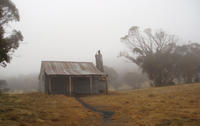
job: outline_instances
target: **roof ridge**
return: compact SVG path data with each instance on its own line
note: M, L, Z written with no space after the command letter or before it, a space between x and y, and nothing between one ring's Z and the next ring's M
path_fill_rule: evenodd
M66 61L42 61L41 70L44 69L43 71L47 72L46 73L46 74L51 75L107 75L106 73L102 72L96 68L94 64L92 63L94 62L82 62Z
M40 61L43 62L58 62L71 63L93 63L91 62L87 61L89 62L85 61L82 62L78 61Z

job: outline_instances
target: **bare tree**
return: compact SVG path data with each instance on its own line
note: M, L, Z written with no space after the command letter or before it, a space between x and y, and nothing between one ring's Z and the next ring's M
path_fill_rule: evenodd
M149 28L144 30L145 31L140 31L139 27L135 26L134 26L129 29L128 34L121 38L121 41L127 45L131 52L130 53L126 52L120 52L120 56L122 56L130 60L136 64L141 68L142 68L143 72L147 73L149 79L153 81L153 83L157 86L161 86L167 84L173 84L174 67L176 67L176 64L174 64L173 59L177 57L172 55L176 47L176 42L179 40L173 35L167 34L167 33L161 30L156 32L151 32L153 31Z
M152 54L164 52L168 52L172 51L172 46L173 48L177 41L177 40L175 36L174 35L170 35L161 30L157 32L153 33L151 29L150 28L146 29L142 32L138 29L140 28L136 26L134 26L129 29L128 34L121 38L121 42L125 43L127 46L132 52L134 54L139 58L146 56L152 55ZM139 60L130 55L126 52L122 52L121 51L120 56L123 56L131 60L138 65L140 64Z

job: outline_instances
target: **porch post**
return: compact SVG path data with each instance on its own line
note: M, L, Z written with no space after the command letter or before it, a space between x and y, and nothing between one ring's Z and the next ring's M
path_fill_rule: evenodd
M49 77L48 80L48 94L51 94L52 93L51 82L51 77Z
M92 76L89 77L89 83L90 81L89 85L90 91L90 95L92 95Z
M72 93L72 87L71 80L71 76L69 76L69 93L70 97Z
M106 94L108 94L108 77L106 77Z

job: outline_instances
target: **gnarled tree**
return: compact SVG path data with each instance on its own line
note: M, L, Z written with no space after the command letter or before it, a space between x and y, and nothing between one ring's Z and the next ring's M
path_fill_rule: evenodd
M177 57L173 53L176 47L177 38L173 35L168 34L161 30L153 33L151 29L146 29L143 31L141 31L138 26L134 26L129 29L129 30L127 35L121 38L121 41L127 45L131 52L121 52L120 55L130 60L134 63L138 65L148 76L150 80L152 80L154 85L157 86L161 86L166 85L173 84L173 80L175 76L176 72L174 69L177 65L176 62L174 62Z
M9 0L0 0L0 64L2 67L6 67L7 63L9 63L11 59L12 55L14 52L19 46L19 42L23 40L23 37L20 31L15 30L15 29L8 35L9 34L4 31L6 31L6 27L10 22L14 21L18 21L20 20L20 16L19 15L18 10L14 4L14 3Z

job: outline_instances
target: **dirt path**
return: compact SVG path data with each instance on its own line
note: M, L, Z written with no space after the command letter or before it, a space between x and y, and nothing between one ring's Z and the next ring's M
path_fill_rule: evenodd
M101 115L103 122L105 125L109 125L113 123L112 122L111 118L114 113L113 111L107 111L98 109L89 105L83 101L78 97L75 97L76 100L86 108L94 112L96 112Z

